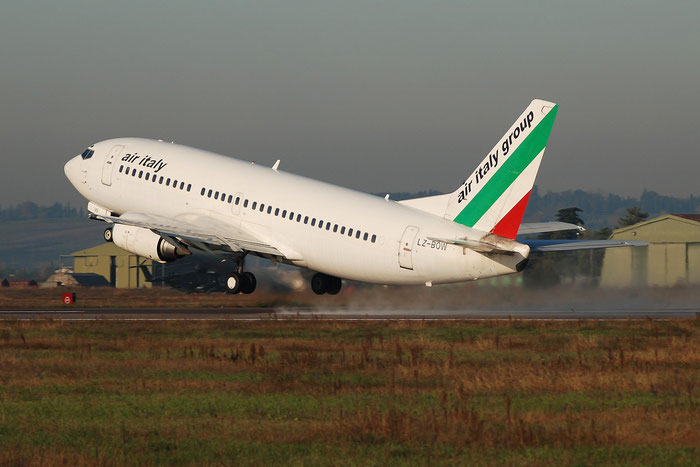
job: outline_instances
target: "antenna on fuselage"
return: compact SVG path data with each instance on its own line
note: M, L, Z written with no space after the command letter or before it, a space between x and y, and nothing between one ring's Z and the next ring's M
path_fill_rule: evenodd
M272 169L272 170L277 171L280 163L280 161L279 159L273 164Z

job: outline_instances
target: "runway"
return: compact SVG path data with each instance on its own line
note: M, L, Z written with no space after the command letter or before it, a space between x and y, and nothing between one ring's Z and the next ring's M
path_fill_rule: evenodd
M622 309L618 307L583 309L531 308L491 309L435 309L431 310L413 309L332 308L168 308L149 309L127 308L92 308L29 310L0 310L0 320L27 320L42 319L65 320L194 320L302 320L319 319L342 320L430 320L517 319L552 320L613 319L684 319L700 317L700 307L684 308L638 308Z

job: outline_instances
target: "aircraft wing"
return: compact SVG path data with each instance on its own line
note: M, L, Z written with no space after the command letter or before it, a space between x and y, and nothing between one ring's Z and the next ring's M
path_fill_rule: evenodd
M648 246L647 242L635 240L521 240L520 242L530 246L531 251L536 252L569 251L589 249Z
M188 245L205 251L225 249L235 253L247 251L289 259L300 259L299 255L275 241L268 236L255 232L254 225L240 227L217 218L214 213L202 212L194 212L185 214L172 218L149 214L134 212L127 212L118 217L92 213L90 217L110 223L129 225L148 229L163 237L167 242L174 243L173 239L177 239Z
M522 223L518 231L517 235L523 235L559 231L569 230L586 231L584 227L574 224L562 222L539 222L537 223Z

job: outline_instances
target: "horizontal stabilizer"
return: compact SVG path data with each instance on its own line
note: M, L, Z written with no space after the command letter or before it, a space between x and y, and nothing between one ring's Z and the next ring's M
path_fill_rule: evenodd
M582 241L576 240L522 240L521 242L529 246L532 252L570 251L590 249L613 248L620 247L633 247L648 246L649 243L637 240L586 240Z
M437 241L470 249L477 252L487 254L499 254L514 255L519 254L526 258L529 253L529 247L522 243L503 237L493 234L488 234L478 240L470 240L466 238L462 239L451 239L432 237L428 237L429 240Z
M570 230L585 231L584 227L574 224L562 222L541 222L539 223L522 223L519 228L518 235L523 235L541 233Z

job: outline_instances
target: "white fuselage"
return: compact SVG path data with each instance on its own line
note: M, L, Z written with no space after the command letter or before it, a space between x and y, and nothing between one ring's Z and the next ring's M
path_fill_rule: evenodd
M116 214L142 213L175 219L192 212L204 213L235 228L262 233L272 244L278 242L295 253L290 263L342 278L382 284L438 284L464 281L516 272L516 265L526 259L521 255L485 255L461 246L432 240L428 238L457 238L478 241L485 233L389 200L190 147L140 138L121 138L101 142L93 145L94 155L87 160L77 156L66 163L65 174L82 195L90 201ZM119 151L116 155L109 164L110 153Z

